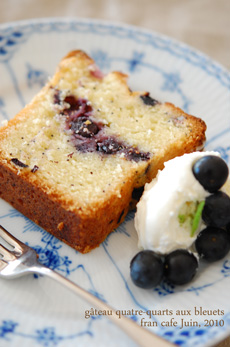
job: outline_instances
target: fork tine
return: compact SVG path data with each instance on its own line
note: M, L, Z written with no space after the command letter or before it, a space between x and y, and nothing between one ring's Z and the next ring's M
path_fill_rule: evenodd
M7 261L6 263L3 259L0 259L0 271L4 269L7 265Z
M16 258L14 254L2 245L0 243L0 253L3 257L3 260L10 261L15 260Z
M8 244L14 247L17 251L21 251L24 247L24 244L21 242L7 231L1 224L0 226L0 237L5 240Z

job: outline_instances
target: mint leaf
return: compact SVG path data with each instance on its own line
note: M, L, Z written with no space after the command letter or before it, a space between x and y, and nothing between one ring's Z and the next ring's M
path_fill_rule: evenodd
M198 205L192 221L192 226L190 236L193 237L197 229L198 228L202 213L205 203L205 201L201 201Z

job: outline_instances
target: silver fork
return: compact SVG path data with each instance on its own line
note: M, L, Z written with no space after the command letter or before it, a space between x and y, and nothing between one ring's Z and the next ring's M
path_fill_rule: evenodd
M39 263L37 253L31 248L14 237L4 228L0 224L0 236L11 248L11 250L4 246L0 242L0 277L9 279L14 278L31 273L46 275L57 281L91 304L101 310L112 310L112 315L106 316L109 318L137 343L141 346L145 347L156 346L160 347L175 346L162 338L141 327L132 320L124 316L119 317L111 307L96 297L82 288L51 269Z

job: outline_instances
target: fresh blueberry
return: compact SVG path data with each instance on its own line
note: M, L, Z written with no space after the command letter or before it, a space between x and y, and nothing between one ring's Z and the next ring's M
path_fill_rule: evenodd
M213 155L208 155L203 157L196 161L192 168L193 172L194 175L199 182L204 188L206 190L210 192L211 193L213 193L219 190L223 185L226 181L229 173L229 170L227 165L223 159L217 156Z
M186 283L190 282L195 275L198 268L198 262L196 257L191 253L184 249L178 249L168 254L165 258L165 268L164 275L165 273L165 278L173 284L180 285L186 284Z
M211 195L206 198L205 203L202 214L202 218L205 224L208 225L216 227L224 227L228 224L230 223L230 199L228 195L221 191L219 191Z
M210 262L216 261L221 259L225 257L229 251L230 249L229 232L223 229L221 229L213 227L207 227L207 228L201 231L198 236L195 242L195 246L198 253L202 258Z
M130 264L130 272L131 278L135 285L142 288L149 289L153 288L158 285L161 281L163 277L164 265L162 258L154 252L150 250L144 250L135 255Z

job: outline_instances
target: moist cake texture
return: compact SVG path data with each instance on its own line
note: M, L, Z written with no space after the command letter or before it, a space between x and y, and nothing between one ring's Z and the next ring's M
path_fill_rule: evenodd
M34 99L5 126L0 129L0 196L33 221L80 252L85 253L98 246L124 219L129 210L135 206L135 201L141 193L145 183L151 181L166 160L200 149L204 146L206 125L201 119L188 115L170 103L161 103L155 100L146 92L132 92L127 85L127 76L120 72L112 72L104 76L90 57L81 51L72 51L60 63L54 76Z

